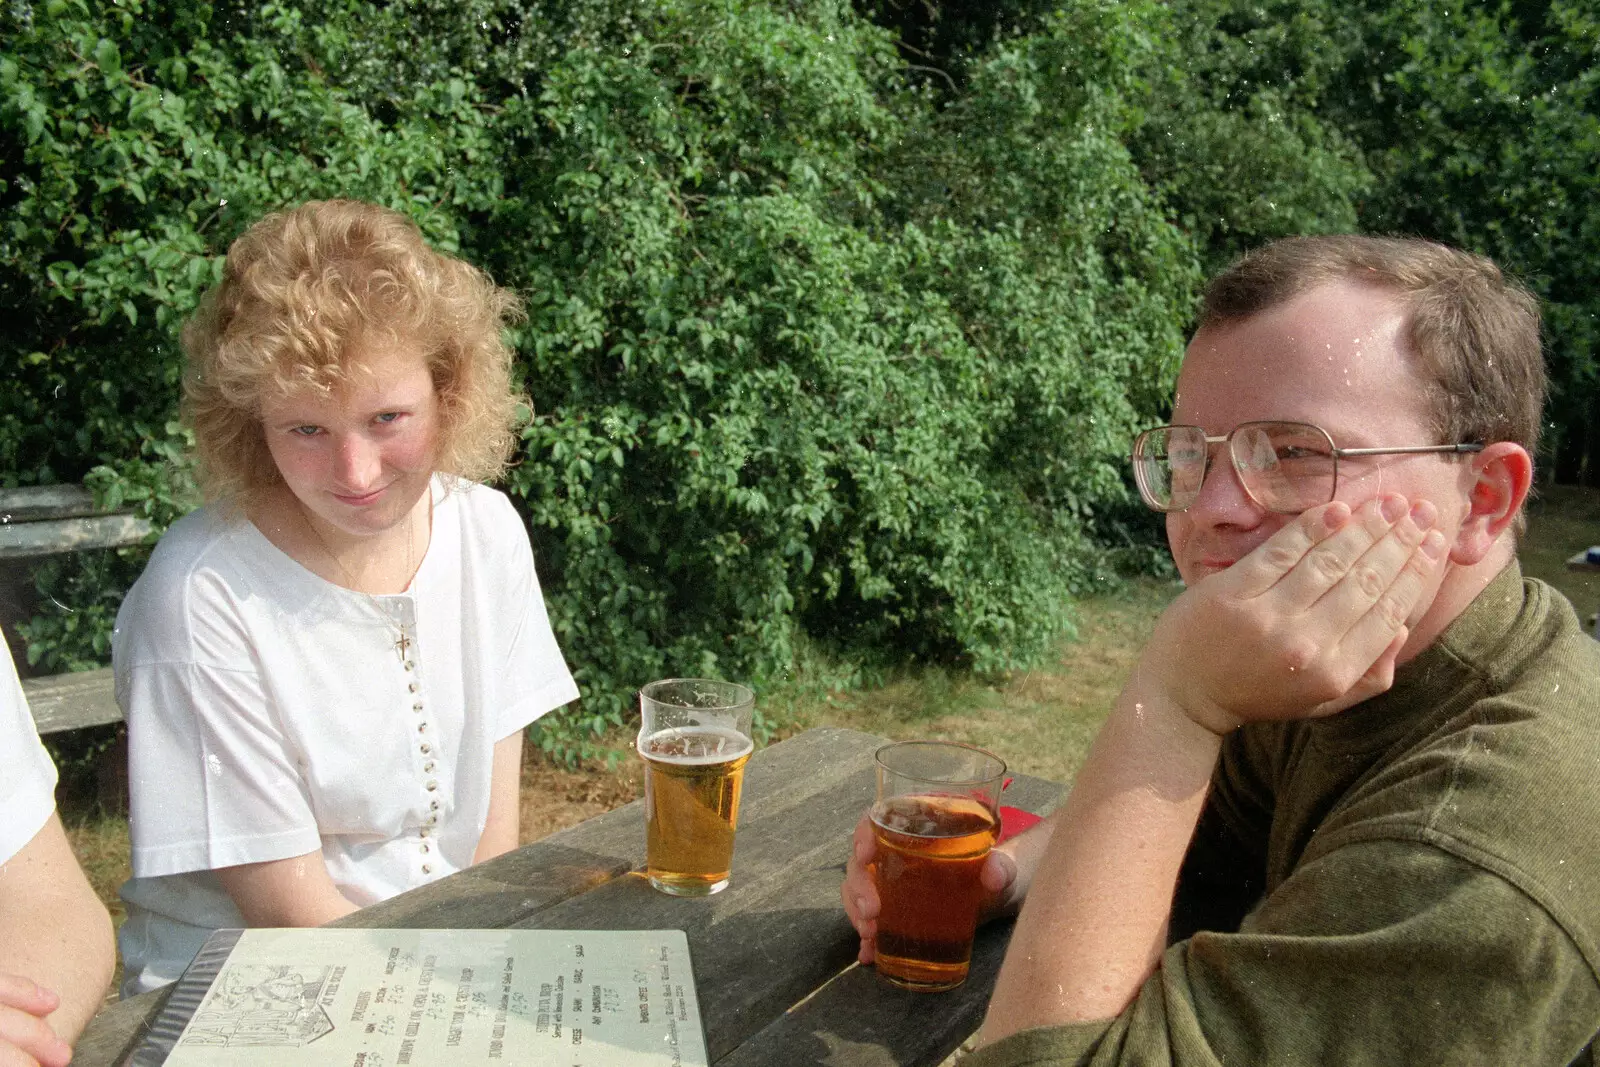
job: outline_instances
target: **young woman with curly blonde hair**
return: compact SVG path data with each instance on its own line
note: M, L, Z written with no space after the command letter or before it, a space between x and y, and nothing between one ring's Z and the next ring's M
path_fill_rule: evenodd
M184 413L192 426L207 505L170 528L119 612L114 652L118 699L129 721L133 878L122 888L129 915L120 935L127 994L176 980L211 930L227 926L316 925L516 847L521 736L529 722L578 696L546 616L525 527L503 495L480 484L504 470L523 402L513 388L504 325L520 311L515 298L473 267L431 249L404 215L364 203L325 200L264 217L231 246L222 280L184 331Z

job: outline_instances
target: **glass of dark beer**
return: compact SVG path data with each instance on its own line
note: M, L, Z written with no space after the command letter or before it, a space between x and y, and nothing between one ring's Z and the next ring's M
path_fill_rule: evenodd
M641 728L636 747L646 764L645 801L647 820L647 874L652 887L679 896L707 896L728 886L744 769L754 749L751 730L754 691L744 685L708 679L667 679L650 683L640 691Z
M876 941L876 968L883 977L904 988L930 992L952 989L967 977L982 891L979 872L999 833L999 800L1006 768L1002 759L985 750L954 742L910 741L886 745L875 753L877 796L871 814L877 846L875 876L880 899Z

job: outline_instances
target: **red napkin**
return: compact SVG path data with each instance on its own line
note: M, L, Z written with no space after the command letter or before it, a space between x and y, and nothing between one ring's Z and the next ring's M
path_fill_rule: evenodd
M1001 830L997 841L1004 841L1022 832L1037 823L1041 821L1041 816L1010 806L1002 806L1000 810L1001 822Z
M1001 819L1001 828L996 842L1002 842L1019 834L1040 821L1042 817L1016 807L1002 805L999 810ZM1002 785L1002 791L1010 785L1014 779L1006 778Z

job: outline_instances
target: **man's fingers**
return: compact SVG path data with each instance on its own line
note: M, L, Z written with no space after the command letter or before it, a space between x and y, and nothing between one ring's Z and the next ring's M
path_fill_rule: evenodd
M1303 558L1272 590L1272 602L1279 613L1291 616L1308 611L1329 592L1348 581L1358 561L1394 529L1395 523L1404 522L1411 503L1397 493L1388 493L1363 503L1339 529L1307 548ZM1363 570L1357 581L1372 582ZM1374 599L1381 590L1373 590Z
M876 838L873 831L873 825L869 816L864 815L857 825L853 833L852 846L854 856L863 864L871 862L876 853Z
M1395 577L1338 640L1334 654L1347 661L1368 664L1375 662L1387 651L1420 600L1448 551L1447 539L1439 530L1428 530L1414 545L1409 547ZM1396 552L1395 545L1382 546L1386 556Z
M1299 669L1303 683L1331 698L1317 705L1317 715L1354 703L1386 690L1392 682L1395 645L1445 551L1443 535L1430 529L1437 519L1437 508L1423 500L1412 506L1395 494L1363 504L1347 527L1306 553L1302 566L1271 592L1292 602L1315 592L1319 586L1333 579L1319 599L1300 613Z
M1254 598L1274 589L1299 567L1308 552L1347 526L1351 517L1350 507L1340 500L1307 511L1275 533L1265 542L1226 571L1234 595L1242 599Z
M13 1046L2 1037L0 1037L0 1067L39 1067L39 1061L30 1055Z
M846 876L841 888L841 897L848 916L859 928L863 920L874 920L878 914L879 902L872 866L876 856L876 841L872 832L870 819L864 817L858 825L853 837L851 855L846 866Z
M0 1065L20 1064L30 1067L67 1067L72 1057L71 1047L59 1038L43 1019L29 1012L7 1006L0 1006Z
M1430 502L1420 501L1392 523L1374 507L1363 507L1351 527L1361 530L1347 538L1344 533L1326 543L1342 542L1336 551L1345 571L1306 612L1318 623L1329 646L1338 644L1349 630L1376 611L1388 619L1390 634L1403 623L1413 604L1401 602L1407 587L1395 588L1404 567L1417 556L1420 544L1437 519L1437 510ZM1342 557L1353 549L1359 549L1346 565L1342 563ZM1326 546L1319 546L1314 553L1323 551Z
M1338 502L1309 510L1285 525L1234 566L1191 591L1196 597L1186 605L1195 618L1179 613L1163 616L1180 635L1187 619L1192 640L1175 644L1178 651L1156 663L1170 671L1170 683L1189 715L1209 728L1224 730L1247 720L1311 714L1346 695L1381 657L1422 596L1433 565L1420 551L1425 532L1438 518L1433 505L1390 493L1365 502L1354 513ZM1208 612L1211 626L1220 625L1252 654L1232 655L1214 640L1194 636Z
M24 976L0 972L0 1006L7 1006L41 1018L53 1012L59 1005L59 997L52 991Z
M880 901L876 888L871 867L857 867L852 863L841 889L841 897L847 916L855 927L865 936L872 932L866 927L875 921L880 911Z
M980 884L984 892L980 905L980 923L1008 910L1018 873L1015 860L1010 854L997 850L991 850L980 870Z
M1312 712L1310 717L1330 716L1387 691L1392 684L1398 655L1409 635L1408 628L1402 627L1388 647L1365 673L1357 683L1339 697L1321 704Z
M43 1019L59 1006L59 996L20 974L0 973L0 1067L66 1067L71 1058L71 1049Z
M1015 880L1017 872L1015 861L1003 852L991 851L980 871L980 882L986 893L992 897L1003 897L1010 889Z
M871 963L875 956L876 919L881 908L875 882L873 865L876 855L876 843L869 817L863 817L853 835L851 853L846 865L846 875L841 885L841 899L847 916L861 939L861 946L858 956L862 963Z

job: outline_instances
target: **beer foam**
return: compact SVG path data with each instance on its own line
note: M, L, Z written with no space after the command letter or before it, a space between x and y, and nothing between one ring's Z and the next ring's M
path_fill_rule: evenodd
M888 798L874 805L870 813L871 820L884 830L909 837L936 838L958 837L992 828L997 830L998 824L992 812L983 804L965 796L942 794L908 795Z
M642 740L637 747L643 756L661 761L684 766L708 765L726 762L749 754L753 749L753 740L734 730L713 725L663 729Z

